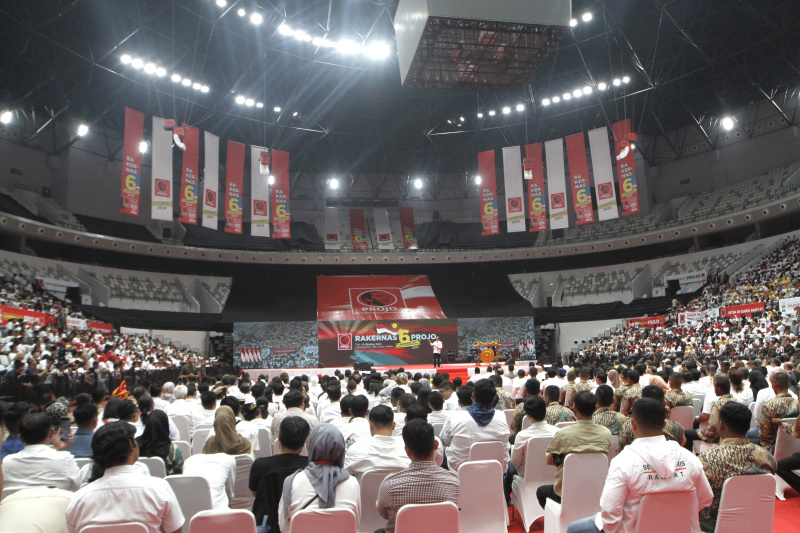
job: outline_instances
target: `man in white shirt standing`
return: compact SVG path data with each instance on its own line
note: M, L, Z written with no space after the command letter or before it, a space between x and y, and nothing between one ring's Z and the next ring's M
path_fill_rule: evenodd
M692 492L695 496L691 508L679 510L689 515L692 523L690 531L699 533L699 510L709 506L713 500L713 493L700 461L695 455L674 442L665 440L663 429L666 419L666 411L663 403L649 398L641 398L632 407L631 425L636 439L611 461L600 503L601 511L594 516L572 523L566 533L587 533L631 531L637 522L641 498L647 494L680 491Z
M441 367L441 352L443 345L442 341L437 335L434 341L428 341L433 351L433 367Z

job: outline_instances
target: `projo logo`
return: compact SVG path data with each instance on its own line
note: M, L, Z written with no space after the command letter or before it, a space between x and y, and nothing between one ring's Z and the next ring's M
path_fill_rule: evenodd
M372 313L393 312L406 307L400 288L350 288L349 292L350 296L351 308L353 312L365 312Z
M397 297L390 292L382 290L372 290L366 291L358 295L357 300L358 303L364 306L371 307L388 307L397 303Z
M352 350L352 335L349 333L338 333L338 350Z

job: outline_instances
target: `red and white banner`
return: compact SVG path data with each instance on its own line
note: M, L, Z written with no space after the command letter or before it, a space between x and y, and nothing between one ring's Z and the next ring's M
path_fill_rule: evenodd
M326 207L324 213L325 245L325 250L337 250L341 249L340 220L339 208L333 207Z
M692 311L679 313L679 324L682 325L694 322L701 322L708 318L718 318L720 315L720 308L713 308L703 311Z
M151 330L146 329L134 328L121 327L119 332L123 335L133 335L147 337L151 337Z
M271 199L273 230L273 238L288 239L291 237L290 221L290 194L289 171L289 153L277 150L272 150L272 173L274 178L274 182L271 188Z
M74 328L82 330L87 330L87 319L81 319L70 317L66 317L66 324L68 328Z
M365 224L364 211L360 209L350 209L350 225L351 239L353 250L360 251L367 250L366 228Z
M251 176L251 236L270 237L269 182L269 165L262 166L262 161L268 161L261 158L269 158L268 148L252 145L250 146Z
M544 231L547 229L547 213L546 209L547 201L544 186L543 159L542 144L540 143L526 145L525 149L524 170L524 177L528 185L528 202L530 222L529 232Z
M665 318L664 314L659 316L645 317L640 318L626 319L626 328L630 329L631 328L637 326L640 328L646 328L650 329L658 327L665 327Z
M783 299L779 300L779 310L781 314L792 313L790 314L795 314L797 308L800 307L800 297L795 297L793 298Z
M495 235L499 234L499 221L498 202L496 186L495 155L493 150L478 153L478 174L481 178L481 182L479 186L480 194L480 198L482 229L482 236Z
M254 362L262 360L262 349L257 347L250 347L244 348L244 346L241 350L241 362ZM267 350L267 355L269 354L269 350Z
M122 175L122 182L121 191L122 203L121 214L138 217L140 212L141 176L141 159L140 144L143 140L143 133L144 113L125 107L125 122L123 146Z
M226 219L225 232L242 234L243 214L243 176L245 153L245 145L229 140L227 143L227 155L225 193L225 213Z
M582 132L565 137L571 178L573 206L576 217L576 225L580 225L594 222L591 187L588 171L584 134Z
M725 307L721 308L720 312L721 316L725 317L736 318L742 316L747 316L764 311L765 306L764 302L756 302L752 303Z
M162 220L169 221L173 220L173 162L172 151L173 137L172 130L165 129L165 120L158 117L152 117L152 165L151 170L152 174L151 209L151 219L156 220Z
M104 323L92 321L88 321L87 324L89 329L93 331L107 333L112 333L113 329L112 325Z
M625 120L612 124L612 130L615 140L615 147L617 164L617 168L621 200L623 209L622 214L624 216L634 214L639 212L639 202L636 173L634 152L631 148L628 139L628 134L631 133L631 123L629 118Z
M619 217L611 160L611 155L608 142L608 132L606 126L589 131L588 133L593 169L593 175L597 200L597 212L599 221L614 219Z
M317 300L318 304L317 317L319 321L389 320L400 319L416 320L421 319L442 319L446 318L434 293L427 276L317 276Z
M0 306L0 325L5 325L11 320L21 319L26 323L38 326L46 326L55 322L55 318L54 315L23 309L5 306Z
M563 149L563 142L561 138L545 142L545 149L547 169L547 185L549 196L549 217L551 229L562 229L569 227L569 221L566 197L566 188Z
M504 184L506 203L506 212L507 232L524 232L526 228L525 219L525 206L522 173L522 166L520 146L504 147L502 151L503 157L503 168Z
M402 207L400 210L400 222L404 249L418 249L419 247L416 235L414 218L413 213L413 208L409 207Z
M204 132L204 145L205 149L204 164L204 192L203 196L204 200L202 214L202 226L216 230L218 229L218 212L219 164L219 138L211 133Z
M387 209L383 208L373 208L373 214L378 243L378 248L382 250L391 250L395 249L391 232L391 228Z
M198 179L199 175L199 129L185 124L183 126L185 131L183 142L186 148L183 153L183 160L181 190L180 201L180 216L178 220L183 223L193 224L197 224L198 201L197 196L199 189Z

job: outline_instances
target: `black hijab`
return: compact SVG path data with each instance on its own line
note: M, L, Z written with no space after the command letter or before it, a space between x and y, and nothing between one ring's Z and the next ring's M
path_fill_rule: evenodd
M170 449L169 427L168 418L165 412L158 409L156 409L147 414L142 435L137 439L139 447L140 456L145 457L160 457L165 460L169 453Z
M765 378L763 373L759 370L754 370L749 373L748 379L750 383L750 387L753 394L754 402L759 391L766 388L771 387Z

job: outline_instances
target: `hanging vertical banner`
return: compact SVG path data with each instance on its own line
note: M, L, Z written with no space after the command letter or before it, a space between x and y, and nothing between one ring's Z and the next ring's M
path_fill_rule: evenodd
M324 213L325 243L325 250L337 250L341 249L340 224L340 218L339 209L335 207L326 207Z
M352 246L354 250L367 250L366 230L364 214L364 211L360 209L350 209L350 226Z
M413 208L409 207L402 207L400 210L400 222L402 233L403 245L405 249L419 249L415 228L415 225L413 213Z
M528 185L528 199L530 223L530 232L543 231L547 230L547 217L546 206L547 202L545 194L544 183L542 143L536 143L525 146L524 172L524 177Z
M384 208L373 208L373 213L378 241L378 248L382 250L389 250L394 249L389 220L388 211Z
M495 157L494 150L478 153L478 174L481 178L479 199L481 208L482 236L494 235L499 234L499 218L497 194L496 188Z
M269 185L269 151L263 147L250 145L251 165L251 236L270 237ZM262 164L266 161L266 165Z
M227 143L227 151L226 174L225 189L226 193L225 200L225 216L226 223L224 232L242 234L243 214L243 178L245 151L245 145L229 140Z
M524 195L522 175L522 165L520 147L515 145L514 147L506 147L502 149L503 159L503 168L506 202L506 210L507 232L524 232L526 228L525 220Z
M197 225L197 220L198 202L197 198L199 169L199 130L196 128L183 123L184 133L183 142L185 146L183 153L182 178L181 184L180 207L180 214L179 221L183 223L193 224Z
M588 132L593 169L598 215L600 221L619 218L608 140L607 127L601 127Z
M139 217L141 182L141 157L140 144L143 138L144 113L125 107L125 122L123 148L122 175L122 182L121 191L122 203L121 214Z
M629 118L625 120L612 124L612 131L614 135L618 177L619 182L623 216L634 214L639 212L639 203L634 154L633 149L631 149L628 137L631 132L631 123Z
M172 182L173 174L172 145L172 131L164 128L165 120L157 117L153 117L152 140L152 182L151 205L151 219L171 221L173 217Z
M549 195L549 216L551 229L560 229L567 228L569 224L568 213L566 201L566 188L563 149L563 142L561 138L545 142L545 150L547 169L547 187Z
M273 150L272 155L272 160L274 181L271 190L273 233L273 238L278 238L287 239L291 237L290 222L290 202L289 165L289 153L277 150Z
M204 136L205 159L204 170L204 200L202 214L202 226L215 230L218 229L218 196L219 174L219 137L205 131Z
M576 225L594 222L591 187L588 170L585 141L583 132L565 137L570 171L574 210L576 214Z

